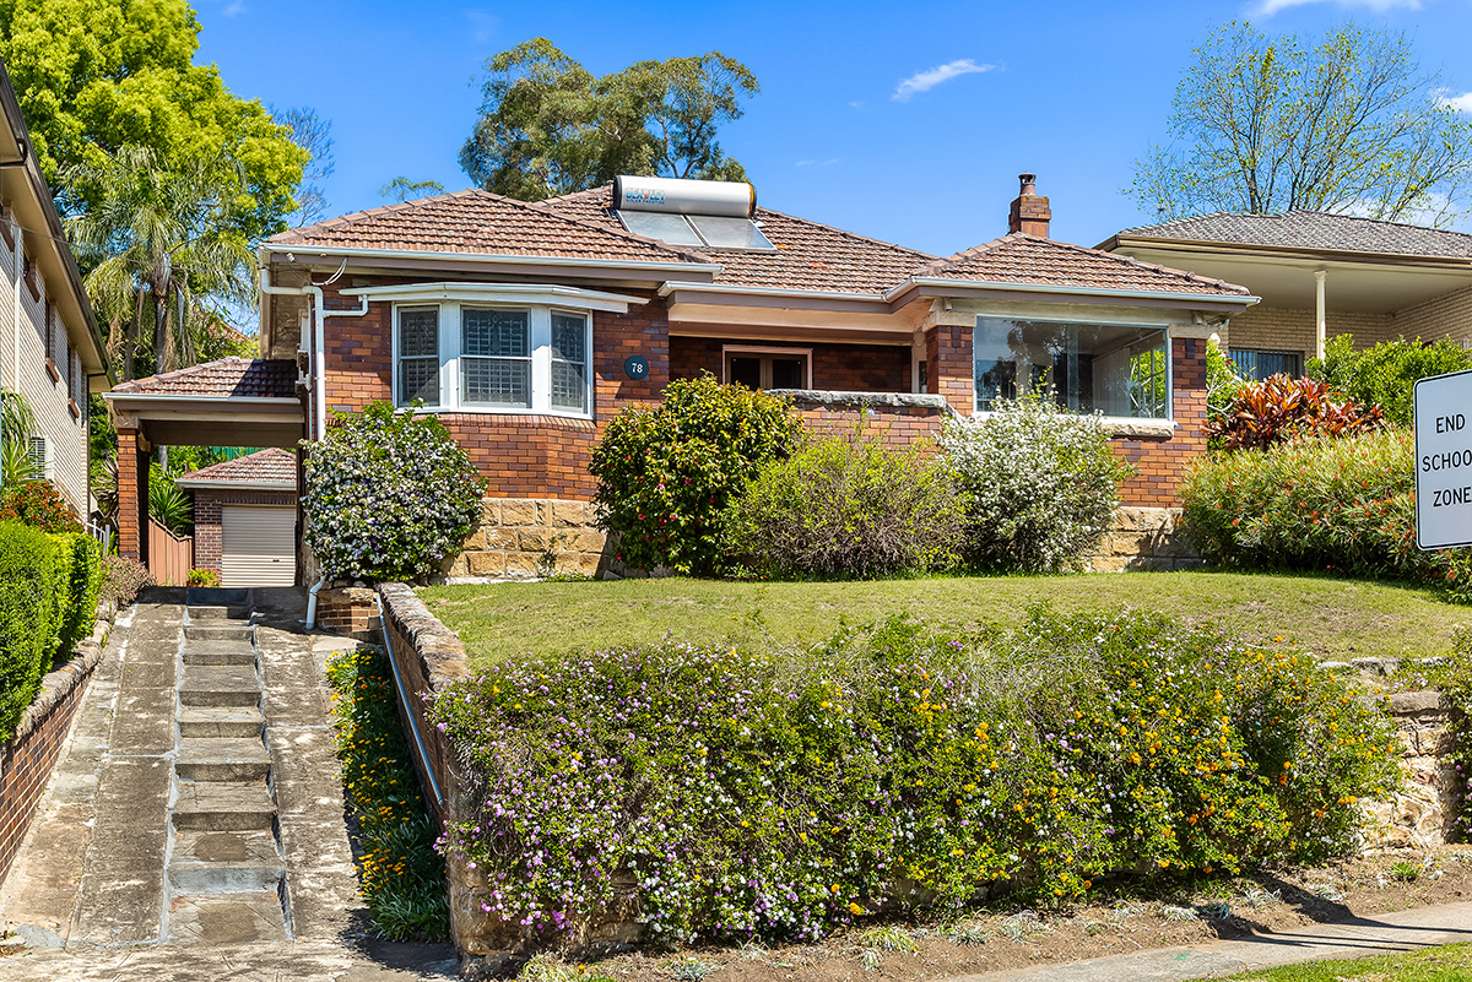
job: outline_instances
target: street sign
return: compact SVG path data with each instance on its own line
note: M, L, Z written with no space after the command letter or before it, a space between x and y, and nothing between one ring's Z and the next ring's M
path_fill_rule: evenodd
M1472 545L1472 418L1472 370L1420 379L1414 386L1415 467L1417 511L1417 545L1422 551Z

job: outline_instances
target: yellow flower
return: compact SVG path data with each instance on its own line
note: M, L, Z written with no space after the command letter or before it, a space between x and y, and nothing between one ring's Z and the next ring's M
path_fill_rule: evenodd
M855 902L851 901L848 905L848 910L855 916L862 916L866 914L865 909Z

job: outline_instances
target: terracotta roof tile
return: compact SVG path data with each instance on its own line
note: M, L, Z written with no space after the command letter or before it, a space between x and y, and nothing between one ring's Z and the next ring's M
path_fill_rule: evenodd
M275 243L416 251L583 259L667 262L707 262L699 253L626 232L620 227L609 228L532 204L473 189L358 212L278 234L268 241Z
M279 448L269 448L243 456L219 462L181 476L176 480L187 487L191 483L201 482L238 484L243 486L288 485L295 486L297 474L297 463L295 453Z
M115 393L182 395L204 397L255 397L294 398L298 371L295 363L288 359L252 359L230 356L221 359L120 384L111 389Z
M932 255L760 207L754 217L776 251L706 250L704 255L724 268L714 277L715 283L797 290L883 294L920 265L936 258ZM612 229L623 228L612 212L612 185L603 186L550 199L540 204L547 209Z
M1021 233L1013 233L934 262L912 273L920 277L1112 290L1250 296L1248 288L1220 280L1140 261L1120 255Z
M1311 211L1293 211L1277 215L1267 215L1219 212L1122 230L1119 237L1201 241L1318 250L1445 258L1472 258L1472 235L1414 225Z

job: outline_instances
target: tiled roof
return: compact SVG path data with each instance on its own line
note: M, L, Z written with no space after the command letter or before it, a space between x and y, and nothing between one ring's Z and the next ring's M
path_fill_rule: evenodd
M866 237L818 223L759 207L754 217L776 249L772 251L706 250L706 257L724 267L713 279L719 284L831 292L868 293L880 296L920 265L935 258L931 254ZM612 212L612 185L603 186L550 199L541 204L548 209L611 229L623 228Z
M538 206L477 189L472 189L361 211L281 233L268 240L273 243L415 251L624 261L675 262L707 262L699 253L631 234L616 225L612 229Z
M294 398L298 366L290 359L251 359L232 356L170 372L138 379L115 386L111 391L122 394L174 395L204 397L257 397Z
M1406 256L1472 258L1472 235L1400 223L1308 211L1293 211L1277 215L1264 215L1220 212L1123 230L1118 237L1200 241L1343 252L1374 253Z
M1128 257L1022 233L1012 233L930 264L912 273L919 277L1111 290L1249 296L1248 288L1212 278L1136 260Z
M227 483L245 486L295 486L297 474L296 456L288 450L277 448L268 448L251 454L219 462L181 476L176 480L184 486L194 483Z

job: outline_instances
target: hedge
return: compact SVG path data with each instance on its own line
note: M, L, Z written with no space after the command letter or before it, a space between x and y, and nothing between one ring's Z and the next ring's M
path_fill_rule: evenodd
M95 541L82 534L52 535L19 522L4 521L0 523L0 743L11 738L22 714L34 698L45 673L71 655L77 644L91 634L102 578L100 557Z
M1362 820L1358 799L1383 795L1398 778L1393 730L1382 713L1307 655L1289 648L1252 646L1146 613L1065 617L1036 611L1022 629L980 635L947 635L905 619L842 634L811 651L780 654L676 643L506 663L448 689L431 708L468 776L467 799L484 804L478 813L446 829L446 849L486 881L480 909L509 931L543 943L582 940L603 921L637 918L649 941L817 938L843 925L917 908L960 909L1004 888L1018 901L1055 903L1088 895L1105 884L1242 873L1269 863L1310 863L1351 852Z

